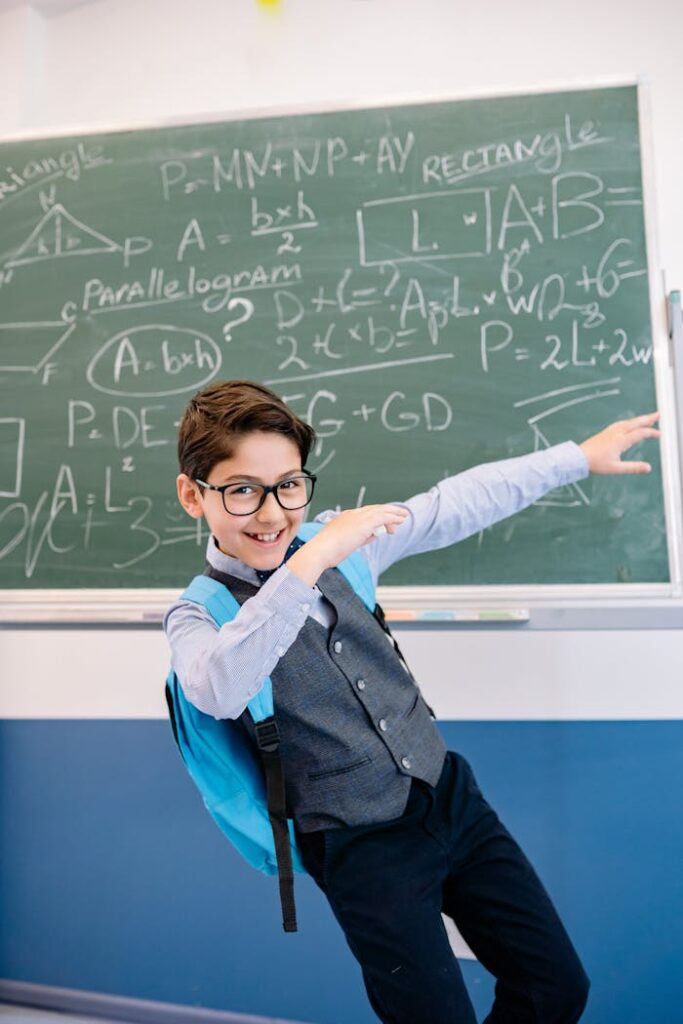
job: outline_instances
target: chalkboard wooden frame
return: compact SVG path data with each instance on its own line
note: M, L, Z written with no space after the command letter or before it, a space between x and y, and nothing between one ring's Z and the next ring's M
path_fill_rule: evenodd
M187 124L231 122L244 117L250 119L355 110L370 110L378 107L429 104L483 98L579 91L624 85L637 86L645 229L649 268L648 274L652 326L654 377L664 431L661 446L665 513L671 582L659 584L598 584L453 587L449 586L380 587L380 601L399 618L429 621L430 612L446 620L454 610L461 610L464 621L476 621L479 612L517 610L519 617L509 622L524 622L533 608L602 609L672 607L681 601L682 558L681 495L675 425L676 421L670 351L667 337L664 290L657 262L652 157L651 126L647 88L641 80L603 79L596 81L545 86L453 96L402 96L369 103L349 102L330 105L212 114L187 118L173 118L146 125L63 128L53 132L22 132L2 141L60 138L69 135L92 134ZM74 622L157 622L178 591L165 588L80 588L39 590L0 589L0 622Z

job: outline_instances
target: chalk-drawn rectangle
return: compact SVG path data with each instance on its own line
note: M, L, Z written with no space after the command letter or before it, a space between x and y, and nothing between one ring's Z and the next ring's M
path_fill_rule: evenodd
M16 417L0 418L0 452L4 453L0 461L0 467L2 467L2 476L0 476L0 497L14 498L19 497L21 490L25 429L25 419ZM7 450L9 457L5 458L4 454Z
M388 198L366 202L357 212L357 222L361 265L366 266L422 260L430 261L470 257L484 257L490 253L492 242L490 188L476 189L460 189Z

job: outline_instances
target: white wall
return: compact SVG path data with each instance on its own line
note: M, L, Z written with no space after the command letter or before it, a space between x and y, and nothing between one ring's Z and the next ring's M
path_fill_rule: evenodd
M100 0L63 11L58 4L20 5L0 14L0 137L24 130L35 132L141 124L214 112L348 102L354 104L428 95L455 96L643 76L650 83L659 258L670 288L683 287L683 134L681 126L683 6L679 0L518 0L494 0L478 5L430 0L282 0L279 10L267 12L250 0ZM595 632L578 633L409 633L404 640L407 652L443 718L612 717L682 717L678 666L683 662L683 631ZM165 645L158 634L128 631L7 631L0 633L0 660L6 680L0 713L10 717L50 715L148 717L164 714L158 682L165 670ZM59 703L51 699L46 680L56 664L65 679ZM457 687L434 683L456 664Z
M646 78L650 86L656 170L660 259L672 288L683 286L683 190L681 184L683 145L681 126L683 7L678 0L521 0L514 4L498 0L479 5L455 3L451 0L398 0L282 0L276 11L265 11L253 0L99 0L44 18L25 4L0 17L0 71L4 105L14 94L14 110L0 106L0 133L20 126L35 129L140 124L170 117L191 117L199 113L296 105L318 105L345 100L360 104L382 98L423 95L455 96L567 83L590 83L609 76ZM33 68L43 51L44 67Z
M34 8L27 5L19 5L0 17L0 134L4 135L31 123L36 116L42 116L38 109L44 93L43 80L45 29L44 19Z

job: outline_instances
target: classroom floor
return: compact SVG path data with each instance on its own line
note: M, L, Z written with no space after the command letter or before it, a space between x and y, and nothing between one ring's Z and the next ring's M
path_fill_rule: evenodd
M103 1018L84 1015L75 1015L7 1004L0 1004L0 1024L121 1024L121 1021L110 1021Z

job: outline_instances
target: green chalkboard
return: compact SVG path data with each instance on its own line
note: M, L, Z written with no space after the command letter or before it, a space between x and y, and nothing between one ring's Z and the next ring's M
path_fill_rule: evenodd
M504 458L568 439L581 440L611 420L655 408L637 88L626 87L257 118L0 144L0 583L6 588L179 587L202 565L206 534L180 510L175 498L175 429L186 401L213 378L246 377L268 382L317 430L319 441L308 467L320 474L313 514L325 508L404 498L478 462ZM669 580L661 471L646 478L598 478L554 493L526 512L446 551L407 560L386 575L388 584L644 583Z

